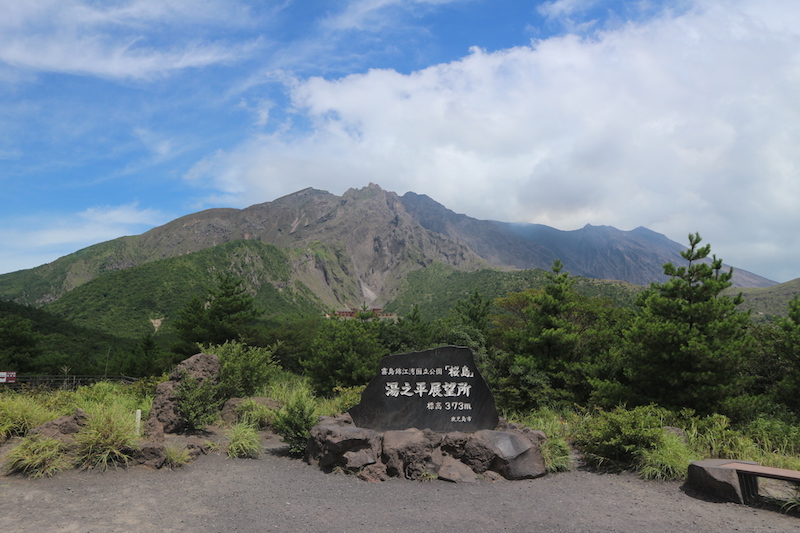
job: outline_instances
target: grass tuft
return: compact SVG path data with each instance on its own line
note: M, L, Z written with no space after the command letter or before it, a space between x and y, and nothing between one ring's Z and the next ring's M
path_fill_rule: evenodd
M227 454L228 458L258 458L261 451L261 446L260 437L255 427L246 423L237 423L230 427L226 435L230 441L227 448Z
M71 466L67 453L67 447L62 441L37 434L26 437L7 454L5 466L8 474L20 474L31 478L49 477Z
M95 407L90 414L88 425L77 434L76 439L78 450L78 465L83 468L98 468L104 470L111 466L126 465L131 458L129 453L135 448L137 439L134 415L124 408L114 404Z

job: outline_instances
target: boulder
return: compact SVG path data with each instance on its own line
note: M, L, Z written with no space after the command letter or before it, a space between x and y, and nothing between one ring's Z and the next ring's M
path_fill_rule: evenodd
M478 479L478 475L468 466L462 462L450 456L444 456L440 467L438 471L438 478L442 480L458 483L475 483Z
M324 425L316 425L311 429L306 454L306 461L328 471L338 467L348 471L357 471L378 461L380 457L381 441L380 437L375 431L364 428L360 428L344 423L329 423Z
M529 479L544 476L547 471L544 461L538 449L533 446L530 441L516 432L506 431L483 430L475 433L470 441L474 445L466 448L473 448L480 451L480 461L486 461L486 450L490 450L493 455L488 470L496 471L508 480Z
M185 374L198 380L198 385L202 385L206 380L210 380L215 384L218 380L221 369L221 365L218 357L213 354L198 353L185 360L178 364L169 376L169 381L181 383Z
M369 482L375 482L386 481L388 477L386 466L382 463L378 462L373 464L368 465L358 471L357 476L361 480Z
M72 415L67 415L41 425L30 430L29 434L40 434L45 437L53 438L61 441L68 445L72 445L75 441L74 436L83 428L88 425L89 416L83 410L78 408Z
M163 467L166 461L166 448L164 443L156 442L145 442L137 448L130 450L131 459L139 464L150 467L155 469L159 469Z
M176 433L185 427L185 422L181 415L179 410L177 392L178 386L178 382L174 381L166 381L157 385L155 395L148 420L144 428L144 433L148 438L157 437L159 433Z
M442 452L440 447L442 436L428 429L422 430L415 428L389 431L384 432L382 459L386 465L388 475L410 479L419 479L425 476L438 474L443 458Z
M144 427L144 432L148 439L155 442L163 441L163 433L176 433L186 428L186 423L179 411L177 392L181 383L186 376L196 379L199 386L210 380L213 384L218 381L220 370L220 363L218 357L212 354L199 353L181 362L170 375L170 380L159 384L156 388L156 392L151 409L149 418Z

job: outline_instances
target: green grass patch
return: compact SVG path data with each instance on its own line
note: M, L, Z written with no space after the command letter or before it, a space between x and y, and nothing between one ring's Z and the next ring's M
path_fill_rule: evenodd
M49 477L71 466L71 462L67 455L68 449L62 441L36 434L26 437L8 453L5 464L6 470L9 474L20 474L31 478Z
M230 458L258 458L261 451L261 446L260 437L256 428L248 423L237 423L230 427L226 434L229 441L227 448L227 456Z
M97 468L104 470L111 466L126 465L131 458L130 454L136 446L137 438L134 413L127 409L115 404L96 406L88 411L89 419L88 425L76 435L77 451L77 465L83 468Z

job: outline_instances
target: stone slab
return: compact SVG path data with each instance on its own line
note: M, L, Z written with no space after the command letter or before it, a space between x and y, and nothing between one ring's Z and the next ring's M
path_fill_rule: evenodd
M379 372L370 382L362 394L361 402L349 410L355 425L380 431L401 430L410 428L427 429L442 433L459 431L470 432L495 428L499 421L494 398L486 382L476 367L471 349L463 347L447 346L424 351L387 356L382 359Z

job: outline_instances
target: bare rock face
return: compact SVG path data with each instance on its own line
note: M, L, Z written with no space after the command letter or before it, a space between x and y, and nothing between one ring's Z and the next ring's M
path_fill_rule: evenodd
M187 375L198 380L198 385L202 385L209 378L214 384L218 380L221 368L220 362L217 356L212 354L199 353L179 363L170 375L169 380L180 383L185 375Z
M427 429L410 428L405 430L396 430L384 432L382 461L387 465L387 471L389 475L401 477L407 479L419 479L428 475L437 475L443 459L440 446L441 440L441 435Z
M380 457L381 444L379 435L375 431L365 428L358 428L351 425L330 423L326 425L318 425L311 429L307 451L307 459L310 464L315 464L324 470L329 471L337 467L341 468L347 471L356 472L369 465L377 463Z
M221 366L218 357L212 354L199 353L181 362L170 375L170 380L159 384L156 389L156 394L151 409L149 418L144 428L144 432L150 441L158 442L163 440L163 433L176 433L186 428L186 423L180 414L177 393L179 386L186 376L196 379L199 387L208 380L215 384L218 380Z
M75 443L74 435L88 424L89 416L81 409L77 409L72 415L67 415L41 425L31 430L29 434L40 434L45 437L57 439L69 446Z

